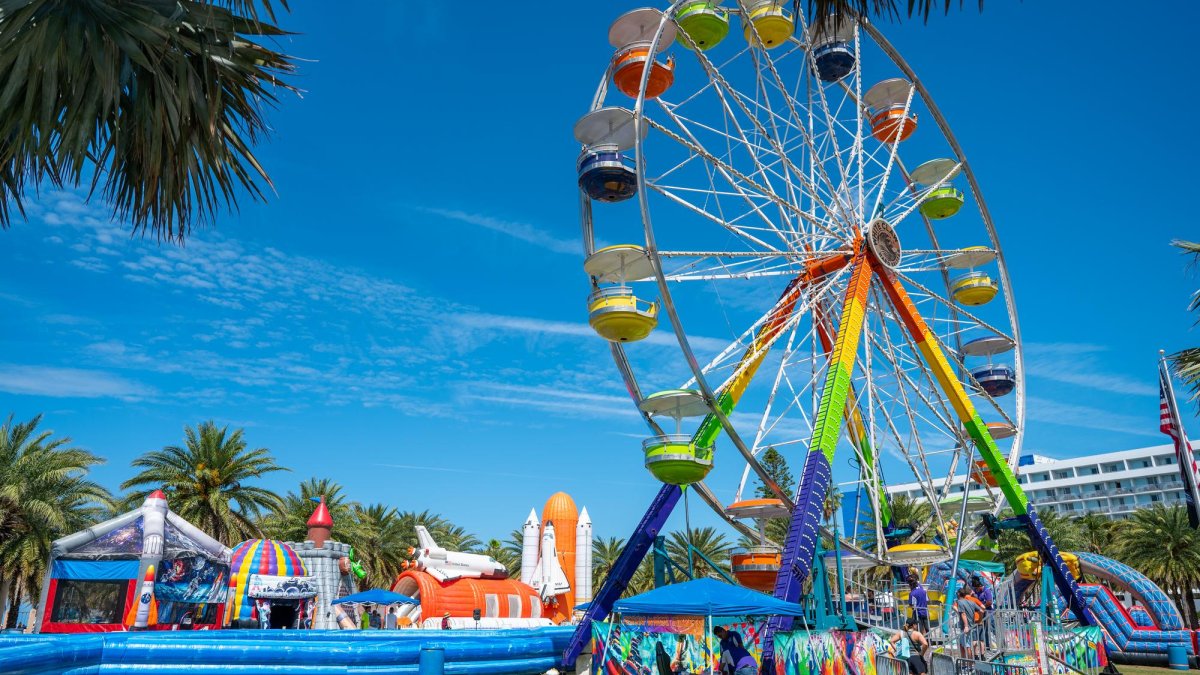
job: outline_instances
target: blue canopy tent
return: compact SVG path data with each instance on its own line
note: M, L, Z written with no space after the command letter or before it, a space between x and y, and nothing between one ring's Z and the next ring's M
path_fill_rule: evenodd
M676 584L670 584L636 596L617 601L613 607L613 612L629 615L741 616L804 616L804 608L796 603L787 602L745 587L728 584L714 579L703 578Z
M372 589L365 591L345 596L330 603L331 605L352 604L374 604L381 605L404 604L421 604L417 600L406 595L381 589Z

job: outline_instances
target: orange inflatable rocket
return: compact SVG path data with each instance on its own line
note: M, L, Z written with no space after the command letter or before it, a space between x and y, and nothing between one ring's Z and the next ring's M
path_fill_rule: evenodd
M564 492L559 492L552 495L545 504L542 514L541 535L545 540L548 525L552 526L555 554L559 567L567 577L569 588L565 593L558 595L549 613L549 617L557 624L565 623L571 619L576 595L576 537L578 521L578 510L572 498Z

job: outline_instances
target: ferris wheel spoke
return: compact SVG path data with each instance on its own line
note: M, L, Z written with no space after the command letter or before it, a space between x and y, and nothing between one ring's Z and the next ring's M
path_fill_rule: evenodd
M730 142L738 144L745 149L756 167L755 173L761 176L772 194L776 194L771 184L769 173L757 153L758 145L751 142L738 120L736 113L730 108L727 98L727 93L735 91L728 87L722 88L721 84L726 84L724 79L704 54L702 50L693 50L702 65L711 75L710 82L714 84L713 90L719 100L724 113L724 117L727 124L732 123L737 132L736 137L728 133L716 132L725 137L729 150L730 159L732 159L732 146L728 146ZM664 107L677 124L686 129L686 125L681 123L682 117L676 113L674 109ZM689 136L697 145L701 145L695 135L689 132ZM749 118L757 123L746 109L742 107L743 112ZM781 208L781 214L787 211Z
M751 122L760 136L769 140L788 173L796 175L803 185L805 193L816 196L817 189L792 162L788 154L780 145L777 137L769 132L755 114L750 110L746 101L747 97L729 84L726 79L707 57L703 50L692 50L712 81L717 83L718 90L723 90L719 97L727 117L737 119L729 105L728 99L732 98L747 120ZM806 144L811 151L813 147L811 138L801 129ZM834 186L822 169L821 174L832 192ZM796 114L796 120L801 119ZM756 54L751 55L757 58Z
M769 251L780 252L778 248L751 234L745 228L732 224L725 219L709 212L705 209L698 206L669 190L656 184L651 183L647 185L658 194L716 224L741 238L745 241Z
M985 320L946 299L914 279L911 275L899 272L894 272L898 278L915 287L927 297L940 304L953 310L969 319L978 326L1015 343L1014 337Z
M767 199L781 209L806 220L833 238L841 239L842 237L828 228L825 223L802 211L759 183L703 148L693 139L689 140L651 119L646 120L651 126L703 158L715 167L746 200L753 210L756 206L734 178L751 187L761 196ZM786 236L762 213L765 222L776 231L784 242L788 241ZM779 250L774 247L768 247L772 250Z

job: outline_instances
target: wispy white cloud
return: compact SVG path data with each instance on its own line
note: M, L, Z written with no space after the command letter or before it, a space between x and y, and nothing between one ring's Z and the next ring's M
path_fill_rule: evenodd
M1025 371L1028 376L1082 387L1087 389L1138 396L1152 396L1157 393L1154 376L1138 379L1106 371L1106 366L1098 356L1106 352L1108 348L1100 345L1084 343L1027 343L1023 348L1026 359Z
M187 403L213 404L236 399L281 409L295 404L385 406L416 414L445 415L450 411L427 399L428 385L414 374L415 367L442 374L456 366L445 359L448 347L429 336L444 314L470 310L387 278L322 260L231 239L211 230L198 233L182 248L129 237L121 226L100 217L101 211L72 193L54 192L38 202L35 217L58 229L61 248L78 268L104 276L111 283L138 284L137 292L163 298L153 311L139 312L131 307L116 339L98 330L75 348L81 356L115 370L172 378L171 391L191 393Z
M1141 416L1118 413L1099 408L1037 397L1029 397L1026 402L1026 419L1030 421L1135 435L1157 437L1157 409L1152 409L1145 415Z
M488 331L500 330L521 333L533 333L547 335L556 335L594 340L601 340L590 326L581 322L567 322L541 319L530 317L511 316L482 313L467 313L455 317L456 322L463 326ZM664 327L651 333L648 337L635 344L671 347L678 349L679 345L674 333ZM703 336L688 336L689 342L694 349L715 352L728 347L729 341Z
M556 253L571 255L582 256L583 250L580 240L559 238L545 231L527 223L508 221L481 214L475 214L453 209L446 209L435 207L418 207L420 211L463 223L469 224L497 232Z
M0 390L13 394L71 398L118 398L124 400L139 400L153 394L152 389L109 372L93 370L32 365L0 364Z
M487 382L471 382L463 386L459 393L459 400L465 402L475 401L542 411L557 415L569 415L573 417L630 421L637 419L639 415L633 402L629 397L599 394L551 385L522 385Z

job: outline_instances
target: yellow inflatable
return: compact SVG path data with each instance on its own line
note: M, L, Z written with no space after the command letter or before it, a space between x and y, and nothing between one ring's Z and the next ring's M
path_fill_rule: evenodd
M1015 561L1016 565L1016 571L1021 578L1028 580L1040 578L1042 567L1039 555L1036 551L1031 551L1017 557ZM1067 566L1070 573L1078 580L1081 575L1078 557L1070 553L1059 553Z

